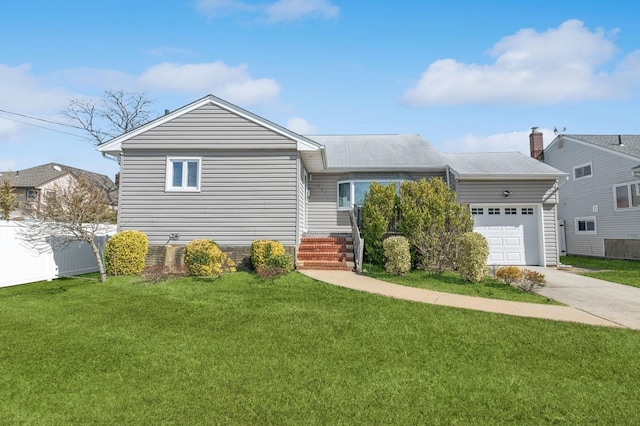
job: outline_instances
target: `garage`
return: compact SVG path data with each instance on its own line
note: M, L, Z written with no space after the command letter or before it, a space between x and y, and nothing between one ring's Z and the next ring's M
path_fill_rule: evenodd
M474 221L474 231L484 235L489 244L489 255L488 264L499 265L540 265L539 244L539 225L540 221L538 209L534 206L485 206L471 205Z

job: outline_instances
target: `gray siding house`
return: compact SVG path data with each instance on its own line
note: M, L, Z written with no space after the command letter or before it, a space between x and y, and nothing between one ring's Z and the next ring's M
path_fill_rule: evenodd
M559 134L544 150L544 162L569 174L569 178L560 188L560 202L558 208L558 216L564 229L565 248L567 254L614 258L640 259L640 135L591 135Z
M209 95L99 146L99 152L120 157L121 168L118 229L136 229L148 234L151 257L167 263L166 256L195 238L213 239L237 260L246 259L252 241L260 239L280 240L294 257L304 237L343 236L352 234L350 215L354 205L360 205L371 181L388 182L440 177L457 190L460 201L471 204L476 220L476 229L489 238L491 254L490 262L495 264L554 265L558 263L556 213L558 180L566 174L520 153L476 154L443 154L418 135L300 135L214 96Z

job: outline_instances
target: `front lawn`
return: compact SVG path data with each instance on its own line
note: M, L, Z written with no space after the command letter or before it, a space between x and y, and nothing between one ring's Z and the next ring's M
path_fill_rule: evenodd
M104 285L89 279L66 279L0 289L0 424L77 424L457 424L630 424L640 419L640 356L640 332L509 316L397 300L320 283L296 273L271 281L262 281L250 273L237 273L215 280L184 278L157 284L142 283L131 277L110 278Z
M521 302L549 304L562 305L557 302L533 293L528 293L518 288L487 277L480 283L471 283L463 280L456 272L446 272L442 274L431 274L422 270L413 270L403 276L389 274L381 267L367 265L368 275L374 278L385 281L407 286L464 295Z
M562 264L569 265L580 268L593 269L593 271L580 272L581 275L592 277L612 282L636 287L640 287L640 261L634 260L623 260L607 259L579 256L564 256L559 258Z

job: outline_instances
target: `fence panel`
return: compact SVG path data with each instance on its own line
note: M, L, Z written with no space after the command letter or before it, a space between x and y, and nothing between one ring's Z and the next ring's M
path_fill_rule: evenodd
M18 236L19 225L11 222L0 222L0 287L8 286L46 280L50 280L63 276L69 276L98 271L98 266L89 244L85 242L74 242L63 248L47 251L42 253L25 246ZM108 237L116 232L115 225L107 225L101 235L96 237L96 241L102 250Z

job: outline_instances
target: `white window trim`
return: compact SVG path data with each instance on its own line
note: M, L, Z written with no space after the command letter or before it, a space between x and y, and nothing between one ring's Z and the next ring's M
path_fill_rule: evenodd
M202 165L202 161L201 157L168 156L166 159L165 184L165 192L200 192L201 185ZM186 162L191 162L196 161L198 165L198 169L196 187L176 187L172 186L173 178L173 169L172 164L177 161ZM186 179L186 171L183 179Z
M613 201L614 211L632 211L640 209L640 206L633 206L633 190L632 186L636 186L637 195L640 195L640 181L632 181L634 182L619 183L612 186ZM627 196L629 204L629 207L617 207L617 197L616 188L621 186L627 186Z
M574 181L592 178L593 176L593 168L592 161L588 163L583 164L573 167L572 173L572 177ZM586 166L590 166L591 173L589 175L580 177L576 177L575 174L576 170L584 167Z
M596 235L597 233L597 224L596 217L594 216L588 216L586 217L577 217L574 219L575 229L575 234L580 235ZM578 222L580 221L593 221L594 225L594 230L592 231L584 230L586 231L580 231L579 229Z

